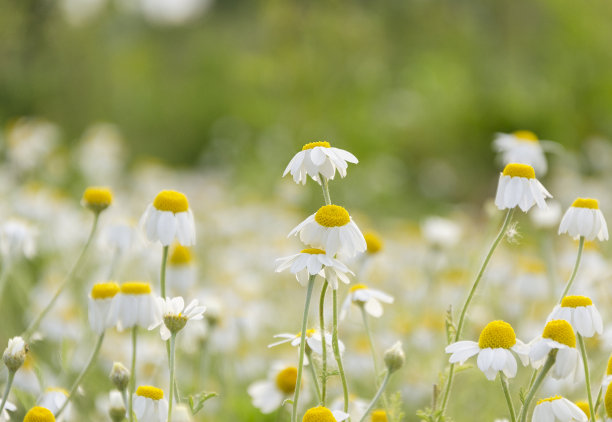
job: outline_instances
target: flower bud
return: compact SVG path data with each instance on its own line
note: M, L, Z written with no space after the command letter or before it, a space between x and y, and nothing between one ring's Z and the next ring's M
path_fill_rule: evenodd
M110 404L109 409L109 414L113 422L119 422L124 420L126 416L126 410L122 395L119 391L115 390L110 392L109 397Z
M388 371L392 373L400 369L404 365L405 359L405 355L403 351L401 341L398 341L390 348L384 353L384 361Z
M17 336L11 339L9 339L8 346L5 350L3 356L3 360L8 369L13 372L17 371L23 364L25 360L27 352L29 351L29 347L24 341L22 337Z
M113 367L109 376L111 380L115 386L119 391L124 391L127 387L129 382L130 374L129 370L120 362L114 362Z

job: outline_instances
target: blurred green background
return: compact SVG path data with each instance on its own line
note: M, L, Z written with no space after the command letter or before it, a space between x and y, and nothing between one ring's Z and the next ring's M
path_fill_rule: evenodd
M363 208L385 207L389 213L417 211L426 206L480 200L493 192L499 168L490 145L494 133L528 129L573 151L591 137L612 134L612 5L609 1L531 0L472 1L440 0L321 2L254 0L7 0L0 3L0 121L7 126L16 116L42 116L60 125L65 142L76 142L89 125L100 120L116 123L126 139L131 161L144 156L160 157L172 164L227 169L239 184L258 188L277 182L290 157L306 142L324 139L357 155L361 162L352 172L343 190L362 189L369 193L357 204ZM183 11L159 8L187 4ZM419 195L419 202L405 199Z

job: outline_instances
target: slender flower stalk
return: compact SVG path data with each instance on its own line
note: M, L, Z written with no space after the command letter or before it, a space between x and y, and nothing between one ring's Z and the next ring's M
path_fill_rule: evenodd
M132 332L132 352L131 367L129 387L128 408L128 417L130 422L133 422L134 418L133 411L133 398L135 390L136 380L136 366L137 344L137 332L138 326L134 325Z
M595 420L595 413L594 406L591 389L590 378L590 374L585 344L583 336L577 333L576 333L581 352L582 358L585 374L585 382L587 391L587 395L591 419L594 422Z
M595 400L594 409L594 413L595 415L598 411L600 404L601 406L603 392L603 388L604 387L600 386L596 401Z
M524 402L521 408L518 421L521 422L525 422L527 417L527 413L531 402L540 386L547 374L554 364L556 359L556 349L553 349L549 354L545 363L532 386L529 390L527 394Z
M297 371L296 385L293 399L292 422L297 422L297 415L299 395L301 384L301 380L303 368L304 358L306 343L305 339L309 308L316 275L311 275L309 279L302 322L299 355L299 361Z
M173 400L174 396L173 392L174 388L175 368L175 350L176 336L176 332L172 332L170 339L170 363L169 361L170 369L170 382L169 387L168 410L168 421L172 421L172 416ZM167 247L164 248L167 249Z
M61 294L65 289L74 279L83 262L93 240L97 229L100 214L98 211L94 216L92 227L87 240L77 260L54 295L49 303L29 326L21 336L27 341L37 328L42 320L52 308Z
M99 354L105 335L104 331L100 335L97 342L95 347L86 365L77 377L71 388L67 397L60 409L54 415L56 419L58 418L68 405L74 394L77 390L82 380L86 374L91 368L96 360Z
M383 393L389 381L391 375L391 371L387 371L380 386L374 397L368 406L367 410L364 413L359 422L366 422L367 418L370 413L374 408L379 399Z
M360 302L359 305L361 312L365 330L367 335L370 348L372 356L375 374L375 384L377 388L380 387L380 378L381 373L377 358L377 354L371 331L368 320L367 312L366 312L364 303ZM383 406L388 412L388 404L387 399L385 394L383 392L382 397Z
M166 298L166 270L168 254L169 250L169 246L163 246L163 250L162 257L160 273L160 286L161 296L162 298Z
M327 347L325 335L324 309L326 293L328 286L328 282L324 281L321 292L320 296L319 309L319 317L321 337L322 347L321 358L322 356L321 379L321 384L320 405L324 407L326 406L327 380L328 375L327 372Z
M9 395L13 382L16 372L16 370L9 370L8 372L8 376L7 383L0 407L0 414L2 414Z
M329 192L328 179L324 177L323 178L322 177L323 181L322 187L324 199L326 205L331 205L330 193Z
M516 416L514 407L511 396L509 390L508 380L502 371L499 372L500 380L505 397L508 407L511 419L511 422L516 422Z
M560 303L569 291L575 279L581 260L583 250L584 246L585 238L584 236L580 236L577 255L573 270L571 275L558 302Z
M321 391L319 386L319 382L314 364L312 356L312 352L310 348L307 348L306 353L309 361L309 365L308 365L313 381L315 391L317 398L318 401L321 402Z
M332 346L337 364L342 383L344 404L343 409L344 413L348 413L349 398L348 385L343 365L339 346L338 333L338 305L337 290L333 289L332 294L333 319L332 322Z
M467 311L473 297L482 277L495 250L505 235L513 214L514 208L509 208L507 212L501 228L489 249L482 264L462 309L454 338L454 342L456 342L460 339ZM444 415L450 394L453 380L455 364L451 364L449 370L447 381L444 391L442 400L440 418Z

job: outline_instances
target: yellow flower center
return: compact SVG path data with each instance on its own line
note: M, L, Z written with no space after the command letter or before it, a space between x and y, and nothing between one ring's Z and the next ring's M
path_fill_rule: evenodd
M307 249L303 249L300 253L313 254L325 254L325 251L320 249L314 248L305 248Z
M163 390L152 386L139 386L136 392L137 395L155 400L159 400L163 398L164 396Z
M367 247L367 252L371 254L375 254L382 250L383 244L381 239L376 233L370 232L363 235L366 241Z
M505 321L497 320L487 324L481 332L479 339L479 345L480 349L491 348L495 349L500 348L508 349L516 344L516 338L515 333L511 325Z
M588 306L593 304L591 299L589 297L581 296L565 296L561 302L561 307L572 307L570 308L583 307Z
M576 338L573 330L571 326L568 321L562 320L552 320L546 324L543 332L542 337L551 339L559 343L564 344L575 349L576 345Z
M335 205L325 205L320 208L315 215L315 221L322 226L327 227L337 227L347 225L350 221L350 217L348 212L343 207Z
M349 290L351 293L356 291L358 290L367 289L367 286L364 284L358 283L360 284L356 284L349 289L351 290Z
M42 407L36 406L29 410L24 418L23 422L55 422L55 418L53 414L49 409Z
M612 353L609 358L606 371L606 375L612 375Z
M588 198L578 198L572 203L572 207L586 208L593 209L599 209L598 202L596 199Z
M332 413L329 409L325 407L320 406L318 407L312 408L306 411L302 420L302 422L336 422L336 420Z
M133 282L126 282L121 285L121 293L131 295L142 295L151 293L151 287L149 283L143 282L131 281Z
M176 242L169 257L169 264L177 266L186 265L192 262L193 258L190 248L181 245Z
M305 144L302 148L303 152L305 150L312 149L316 147L320 147L329 148L331 147L330 143L325 141L320 141L318 142L313 142Z
M159 192L155 198L153 204L155 208L161 211L170 211L174 213L185 212L187 211L189 207L187 197L182 193L176 191L168 190L164 190Z
M276 379L276 384L279 390L286 394L286 395L293 394L295 390L297 377L297 368L293 367L288 367L278 372Z
M539 400L536 405L538 405L545 402L551 402L557 400L562 399L562 396L557 395L552 397L541 399Z
M120 290L120 288L118 284L114 282L108 282L104 283L98 283L94 285L91 291L91 297L94 299L106 299L114 297Z
M502 174L505 176L516 177L522 177L526 178L531 179L535 178L535 172L532 166L526 164L510 163L504 169Z
M606 391L605 395L604 402L606 413L608 417L612 417L612 383L610 383L607 388Z
M524 141L535 142L539 141L537 137L533 132L525 130L522 130L518 131L512 132L515 137L520 139Z
M385 410L378 409L380 410L374 410L371 415L371 422L387 422L388 420L387 415Z
M105 209L112 204L113 197L112 192L109 188L105 187L88 187L84 192L82 199L82 204L88 208L94 211L101 211Z
M588 402L582 401L577 401L579 402L575 402L575 405L580 408L587 417L587 419L591 420L590 419L590 410Z
M308 329L305 334L305 336L309 338L313 336L315 334L316 330L314 329ZM301 332L300 332L296 334L296 337L301 337Z

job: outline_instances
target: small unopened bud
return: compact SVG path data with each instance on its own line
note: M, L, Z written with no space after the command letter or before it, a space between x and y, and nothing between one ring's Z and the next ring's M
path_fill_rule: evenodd
M384 361L388 371L392 373L400 369L404 365L405 359L405 355L403 351L401 341L398 341L390 348L384 353Z
M120 362L114 362L113 367L109 376L111 380L115 386L119 391L124 391L127 387L129 382L130 374L129 370Z
M23 364L25 360L27 352L29 351L29 347L24 341L22 337L17 336L9 340L8 345L3 354L3 360L8 369L12 372L16 372Z
M109 399L110 403L109 408L109 414L113 422L119 422L124 420L126 416L126 410L122 395L119 391L114 390L109 393Z

